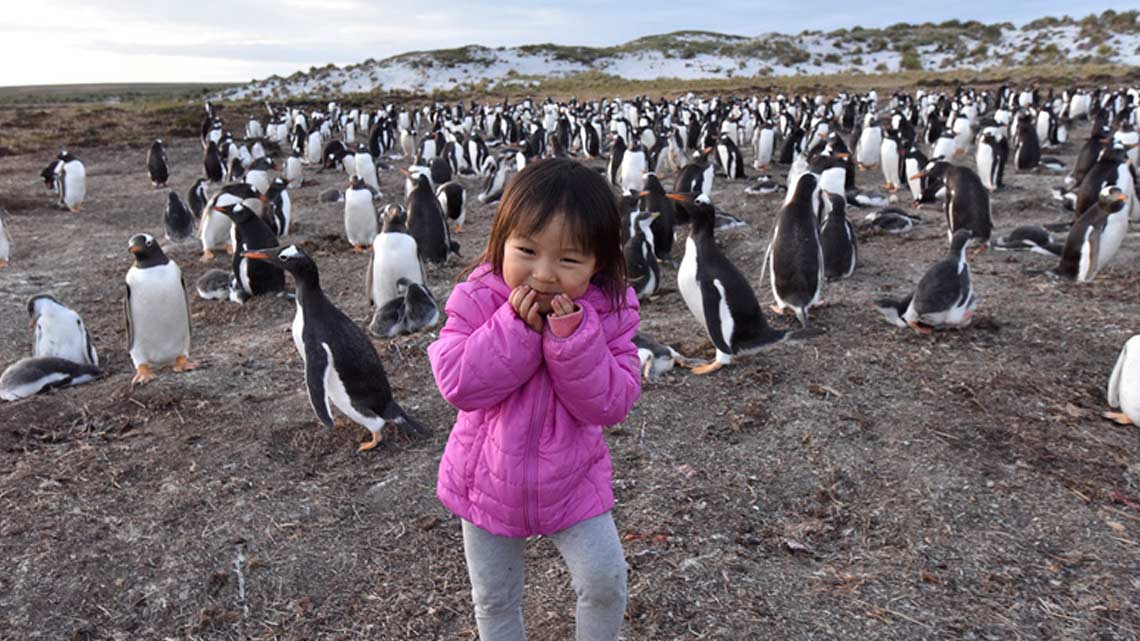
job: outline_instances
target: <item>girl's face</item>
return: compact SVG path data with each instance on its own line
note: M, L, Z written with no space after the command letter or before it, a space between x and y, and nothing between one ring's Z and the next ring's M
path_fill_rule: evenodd
M541 231L526 237L515 232L508 238L504 248L502 276L511 290L525 284L537 291L540 313L550 313L552 298L561 293L573 300L585 294L596 271L596 260L593 254L580 247L575 246L563 216L556 216Z

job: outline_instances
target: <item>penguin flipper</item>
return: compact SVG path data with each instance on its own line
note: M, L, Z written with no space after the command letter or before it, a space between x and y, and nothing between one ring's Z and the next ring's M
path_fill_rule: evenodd
M375 302L372 295L373 271L375 256L375 250L369 253L369 259L366 271L365 286L365 297L369 302L369 306L374 306Z
M334 425L331 415L325 381L328 368L332 366L323 344L312 344L305 340L305 380L311 405L319 421L327 427L331 429Z
M124 298L124 312L127 334L127 347L128 353L133 347L134 340L133 327L133 323L131 315L130 299L131 295L129 284L124 286L126 291Z
M1120 407L1119 390L1121 377L1127 356L1128 348L1128 342L1126 342L1120 353L1109 380L1107 390L1107 401L1109 406L1115 408Z
M710 339L717 349L727 354L732 354L733 350L730 344L734 329L734 321L731 317L731 311L723 298L723 286L718 279L711 280L699 280L698 284L700 288L705 324ZM730 314L728 318L721 318L721 311Z

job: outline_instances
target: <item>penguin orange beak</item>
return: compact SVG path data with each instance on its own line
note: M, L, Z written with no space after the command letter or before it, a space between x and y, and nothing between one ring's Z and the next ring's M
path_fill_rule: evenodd
M1126 201L1128 198L1126 194L1122 193L1120 194L1114 198L1114 200L1119 201Z
M143 247L142 245L133 245L129 247L129 252L136 255L140 252L142 251Z
M268 202L268 198L267 196L263 194L259 194L258 196L258 200L262 202Z
M913 175L908 179L913 180L915 180L920 179L926 176L927 172L923 171Z
M642 191L638 193L639 197L645 197L649 195L649 192L647 191Z
M242 253L242 257L253 259L262 260L266 260L270 258L270 255L264 252L254 251L246 251Z
M817 137L821 139L825 139L827 138L827 134L823 133L819 133L818 135L817 133Z
M704 154L707 154L712 153L713 149L712 147L706 147L703 151Z
M403 175L411 177L411 173L408 169L404 168L399 168L400 173L405 174Z
M834 155L840 159L844 159L844 160L848 159L850 154L845 152L841 152Z

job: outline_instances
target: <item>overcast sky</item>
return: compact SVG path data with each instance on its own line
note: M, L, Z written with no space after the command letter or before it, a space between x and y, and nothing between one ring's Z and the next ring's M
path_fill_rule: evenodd
M810 0L684 2L628 0L620 3L584 0L570 2L468 1L434 0L430 2L354 0L198 0L176 2L121 0L54 0L42 3L29 0L6 0L0 18L0 86L100 82L197 82L246 81L332 63L343 65L405 52L474 44L505 46L548 42L597 46L618 44L640 36L685 29L697 29L752 36L771 31L794 33L854 26L881 27L892 23L974 19L986 22L1008 21L1018 25L1045 15L1080 17L1109 8L1124 10L1138 7L1140 3L1077 2L1050 0L1030 2L892 0L871 5L849 0Z

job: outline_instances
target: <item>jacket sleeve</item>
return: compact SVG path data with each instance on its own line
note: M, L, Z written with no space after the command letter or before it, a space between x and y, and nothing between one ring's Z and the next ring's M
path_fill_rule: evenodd
M610 426L619 423L624 419L640 395L641 387L638 354L631 340L639 327L638 300L631 293L618 319L617 330L607 340L602 320L596 310L588 302L580 301L583 317L576 331L566 338L559 338L547 328L542 341L544 357L555 393L566 408L576 419L585 424Z
M542 362L541 335L529 328L515 313L507 301L493 310L489 304L482 306L467 288L460 285L454 289L445 307L448 319L437 340L429 346L428 353L436 383L444 399L462 411L475 411L496 405L534 376Z

